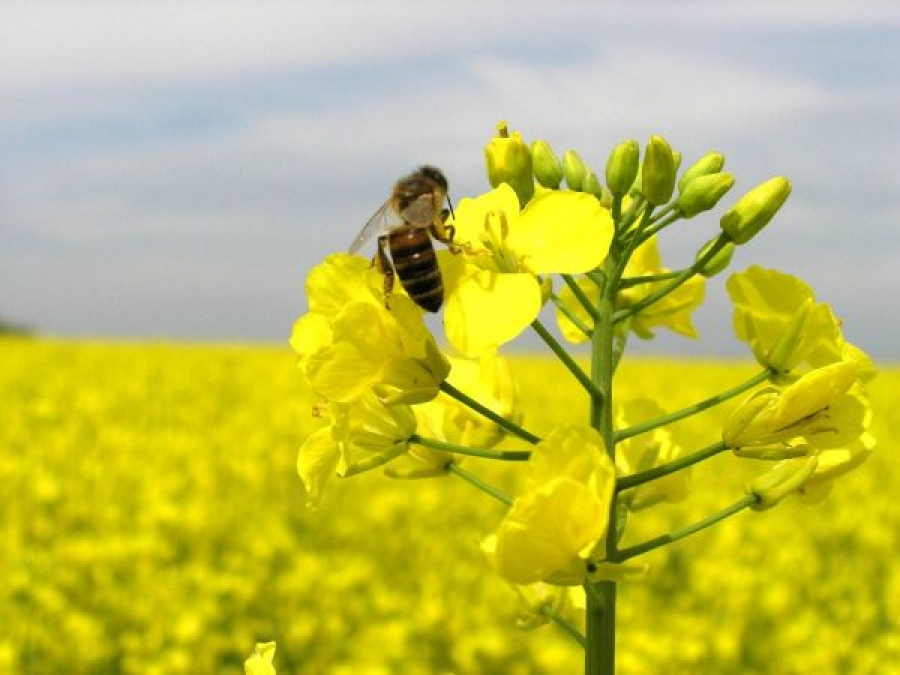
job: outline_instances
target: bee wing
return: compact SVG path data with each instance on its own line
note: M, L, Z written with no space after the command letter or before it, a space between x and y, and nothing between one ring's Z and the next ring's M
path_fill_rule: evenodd
M378 236L404 224L403 219L392 206L389 199L375 212L355 238L349 249L349 253L355 253L360 249L371 239L375 236Z
M435 218L437 214L437 206L434 201L434 196L430 193L421 195L413 201L402 211L401 216L404 222L417 227L424 228L428 228L435 222Z

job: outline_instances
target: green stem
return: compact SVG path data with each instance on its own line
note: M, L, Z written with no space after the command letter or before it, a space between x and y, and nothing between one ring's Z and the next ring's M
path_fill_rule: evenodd
M658 213L651 224L641 234L640 239L642 243L669 225L682 217L679 211L672 212L671 206Z
M464 393L445 380L440 385L440 390L492 421L505 430L533 444L540 442L541 438L529 432L513 422L496 413Z
M438 450L455 454L505 461L527 461L532 453L526 450L499 450L487 448L475 448L429 438L414 434L409 438L409 442Z
M650 275L645 275L625 278L620 281L619 289L625 289L640 285L656 282L669 280L675 278L681 274L683 270Z
M626 476L617 480L616 487L617 492L633 488L656 479L666 476L693 465L720 453L729 447L721 441L673 461L648 470Z
M591 318L596 322L597 316L597 310L593 303L576 281L570 274L562 274L561 276L578 301Z
M447 470L455 474L467 482L509 507L513 505L513 499L508 495L492 485L484 481L475 475L463 469L457 463L451 463L447 466Z
M675 422L699 413L733 398L767 380L772 374L771 370L765 369L744 382L721 393L682 409L615 432L615 442L619 442L635 436Z
M740 512L756 503L758 499L753 495L748 495L720 511L690 525L630 547L617 551L609 558L610 562L620 563L634 557L682 539L701 531Z
M548 605L543 605L540 611L551 620L566 633L576 641L585 649L587 643L585 636L579 631L577 627L565 618L558 614L555 609Z
M590 409L590 423L602 436L610 460L615 464L615 450L612 403L614 326L612 321L617 290L617 283L621 275L623 253L618 242L614 242L603 265L604 282L597 305L598 315L592 336L591 377L597 390L603 394L602 398L592 398ZM585 584L586 598L586 624L585 675L615 675L616 600L617 588L615 581L604 581L594 584L589 582ZM607 558L616 549L615 528L609 527L606 541ZM608 516L611 522L616 522L616 495L613 496Z
M539 319L535 319L531 325L532 327L579 382L593 399L598 398L602 398L602 394L593 382L565 349L542 324Z
M592 329L582 322L580 318L576 316L572 309L565 304L554 292L550 297L552 302L557 308L561 312L575 325L577 329L587 337L591 337Z
M682 285L692 277L727 244L729 240L727 235L722 234L716 239L714 244L691 266L687 268L669 283L629 307L616 312L612 320L616 323L636 314Z

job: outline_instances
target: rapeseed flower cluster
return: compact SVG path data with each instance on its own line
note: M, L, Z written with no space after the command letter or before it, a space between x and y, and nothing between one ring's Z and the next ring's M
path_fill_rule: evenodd
M519 622L537 626L547 616L586 647L586 673L611 672L610 622L615 622L615 583L644 576L648 567L634 558L726 520L746 509L768 509L795 493L812 500L826 494L834 479L860 464L872 452L871 411L864 388L875 372L865 353L845 340L831 308L815 301L810 287L789 275L753 266L725 283L734 303L734 335L749 345L762 371L748 380L686 408L670 411L665 399L619 400L614 379L631 335L648 341L659 328L696 339L693 313L704 299L706 282L729 266L735 246L746 245L766 227L789 197L791 184L777 176L748 191L721 216L718 233L683 267L664 266L657 242L666 228L714 209L736 183L719 152L709 152L678 175L681 157L661 136L651 136L641 157L637 141L623 141L608 156L604 183L575 150L559 159L545 140L529 143L502 123L484 151L490 190L459 202L446 219L435 210L433 232L452 233L452 242L436 258L443 289L443 348L429 331L416 300L401 293L385 297L385 256L373 264L351 253L330 255L308 278L309 311L296 322L291 340L302 372L321 399L314 412L325 422L302 446L297 464L311 503L318 503L329 476L347 477L382 466L394 478L423 478L453 474L508 506L506 513L482 546L497 573L514 586L530 617ZM541 438L527 428L516 384L498 351L531 328L562 363L585 396L585 424L553 428ZM655 506L686 500L691 493L690 467L728 449L737 458L774 462L733 505L658 537L623 546L629 519ZM706 448L680 446L670 425L753 390ZM519 491L511 496L462 464L466 456L526 464ZM519 588L545 585L584 589L585 635L562 615L563 595ZM554 307L560 335L568 342L590 344L589 373L540 320L543 308ZM393 264L397 275L426 268L423 262Z

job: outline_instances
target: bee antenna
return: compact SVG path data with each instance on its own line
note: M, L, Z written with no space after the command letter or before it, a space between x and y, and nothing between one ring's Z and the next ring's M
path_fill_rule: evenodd
M447 202L450 214L450 215L454 220L455 222L455 215L451 201L449 195L447 195Z

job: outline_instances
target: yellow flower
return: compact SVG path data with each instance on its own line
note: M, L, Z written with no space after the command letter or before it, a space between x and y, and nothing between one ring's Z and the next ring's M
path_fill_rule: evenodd
M641 339L651 339L654 335L652 328L663 327L690 338L697 338L697 333L692 321L692 313L703 301L705 290L705 278L696 275L669 294L635 314L631 319L630 328ZM637 248L626 266L624 278L660 274L670 271L662 266L655 235ZM622 309L634 305L666 283L662 281L643 284L623 289L617 296L616 309ZM593 327L593 320L575 297L574 293L567 287L562 289L559 295L561 301L574 316L590 331ZM557 310L557 321L563 335L567 340L576 344L587 340L585 333L561 311ZM589 298L596 297L598 293L596 285L588 278L579 278L578 284Z
M276 642L270 642L266 643L257 643L254 652L245 662L245 675L276 675L276 671L273 664L273 660L276 647Z
M526 493L516 499L497 530L493 562L499 574L513 584L529 584L541 581L563 585L580 584L586 579L588 562L602 558L615 482L615 470L606 454L602 438L591 428L574 427L555 430L536 446L529 462L529 475Z
M657 428L650 432L627 439L617 445L616 464L620 476L625 476L648 470L671 462L683 455L683 450L675 443L670 431L665 428ZM687 496L690 488L690 469L685 469L621 493L620 499L634 512L664 501L672 503L684 500ZM615 417L616 428L625 428L634 424L663 415L664 411L653 400L639 399L618 407Z
M875 448L875 438L867 432L861 435L859 439L847 446L822 450L817 453L817 465L812 475L805 481L800 490L800 494L804 501L813 502L821 501L830 493L834 480L859 466L869 458Z
M800 279L784 273L754 265L743 272L732 275L725 284L734 306L733 324L736 337L750 346L758 363L779 373L788 373L805 362L814 368L843 360L852 360L861 366L861 375L865 381L874 374L874 368L865 353L846 341L841 333L840 324L826 303L816 303L812 289Z
M516 193L504 184L478 198L461 200L456 211L454 241L465 251L463 255L444 254L440 256L446 296L444 321L447 337L451 344L464 355L477 356L515 338L537 317L543 302L541 285L535 275L558 273L582 273L597 267L607 255L614 228L609 214L592 195L568 191L540 190L520 213Z
M373 289L373 282L380 284L379 276L363 258L347 254L331 255L310 273L307 282L310 312L297 319L289 342L299 357L299 364L314 391L331 401L348 403L371 391L386 403L417 403L433 399L451 367L422 321L423 312L408 297L399 294L392 296L389 310L384 305L381 291Z
M416 418L411 407L404 405L387 406L372 394L367 394L351 403L333 403L328 406L331 424L316 431L307 438L298 454L297 469L307 491L309 505L314 506L318 503L327 480L333 475L347 477L376 468L407 452L409 439L416 432Z
M857 368L854 363L845 361L832 364L807 373L783 389L767 387L755 392L732 413L723 430L723 439L730 448L738 448L783 443L802 437L813 448L830 448L848 445L860 437L867 429L871 420L871 410L857 382Z

